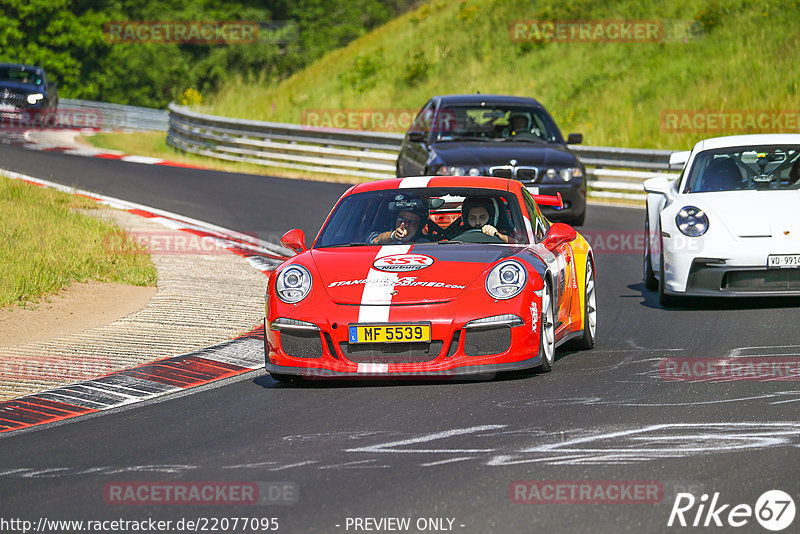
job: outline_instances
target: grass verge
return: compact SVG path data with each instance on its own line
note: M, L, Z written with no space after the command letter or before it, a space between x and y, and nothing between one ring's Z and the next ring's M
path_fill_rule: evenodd
M0 177L0 307L16 304L23 305L60 290L74 281L81 282L92 280L142 286L155 286L157 273L148 254L116 225L81 213L77 210L96 209L98 205L92 200L15 180ZM113 239L113 247L109 246L109 239Z

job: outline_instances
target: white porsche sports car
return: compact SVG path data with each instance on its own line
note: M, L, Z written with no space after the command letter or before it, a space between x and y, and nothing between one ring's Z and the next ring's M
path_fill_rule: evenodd
M647 289L658 289L660 303L665 306L674 304L678 296L775 296L800 295L800 134L764 134L713 138L698 142L691 152L672 153L670 164L685 164L679 179L670 181L661 176L644 182L647 199L645 230L644 278Z

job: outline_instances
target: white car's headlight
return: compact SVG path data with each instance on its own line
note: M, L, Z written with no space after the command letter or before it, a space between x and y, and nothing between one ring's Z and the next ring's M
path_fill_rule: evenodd
M692 206L685 206L676 214L676 224L678 228L684 235L692 237L697 237L705 234L709 226L709 221L707 215L699 208Z
M280 300L288 304L292 304L302 301L309 293L312 286L312 279L309 271L304 267L300 265L291 265L280 272L277 277L276 282L276 293Z
M509 260L500 263L492 269L486 279L486 289L490 296L496 299L509 299L519 294L524 288L527 281L527 272L523 265L516 261Z
M33 94L29 94L27 97L27 102L32 105L34 105L40 100L44 98L44 95L40 93L37 93Z

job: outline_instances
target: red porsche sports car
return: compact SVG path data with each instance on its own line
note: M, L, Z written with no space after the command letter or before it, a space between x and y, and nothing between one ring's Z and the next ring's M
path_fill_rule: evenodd
M282 244L298 253L274 270L268 282L265 324L266 368L277 381L300 377L461 375L534 368L549 371L554 362L556 347L571 340L576 347L587 349L594 346L596 318L594 260L590 244L569 225L548 222L538 205L561 205L560 197L531 195L519 181L499 178L439 176L392 179L352 186L338 201L309 249L301 230L292 230L283 235Z

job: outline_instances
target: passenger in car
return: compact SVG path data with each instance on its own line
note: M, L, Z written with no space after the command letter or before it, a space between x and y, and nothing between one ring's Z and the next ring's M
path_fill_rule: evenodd
M423 228L428 219L428 214L427 210L421 209L402 209L395 218L395 227L393 230L371 234L366 241L371 244L378 244L382 245L391 244L404 244L414 242L429 242L421 233Z

